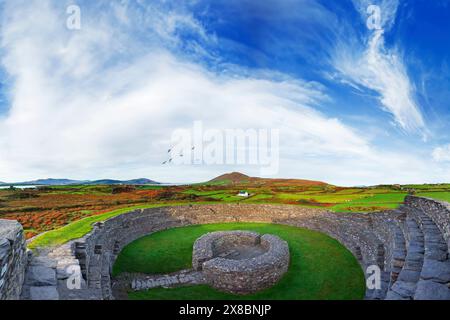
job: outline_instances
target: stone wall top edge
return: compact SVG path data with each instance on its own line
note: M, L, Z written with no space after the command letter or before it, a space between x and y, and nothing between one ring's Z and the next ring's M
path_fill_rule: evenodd
M0 219L0 238L8 239L9 240L13 241L16 239L17 233L23 230L23 228L21 224L17 221L13 220L8 220Z
M444 207L448 210L450 211L450 203L447 202L442 200L439 200L427 197L421 197L412 195L408 195L405 201L407 201L407 199L420 200L426 200L430 202L438 204Z

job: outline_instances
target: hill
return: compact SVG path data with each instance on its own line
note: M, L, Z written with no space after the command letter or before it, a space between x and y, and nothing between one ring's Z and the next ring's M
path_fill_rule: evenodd
M306 180L300 179L273 179L267 178L251 177L247 175L243 174L239 172L232 172L217 177L209 181L208 184L235 185L239 184L262 185L291 185L314 186L325 186L329 184L319 181Z
M139 178L141 179L123 180L104 179L102 180L90 181L82 184L95 185L116 185L120 184L129 185L137 185L156 184L160 184L160 183L149 179L143 178Z
M252 179L255 179L244 174L237 172L232 172L234 173L230 173L224 174L215 178L208 182L219 182L238 183L244 183L248 182Z
M68 179L55 179L50 178L46 179L41 179L30 181L13 183L16 185L48 185L50 186L55 185L53 186L61 185L80 184L84 182L85 181L80 181Z

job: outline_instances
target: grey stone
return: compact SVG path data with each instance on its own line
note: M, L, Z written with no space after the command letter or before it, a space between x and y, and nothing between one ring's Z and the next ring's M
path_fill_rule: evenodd
M409 282L413 282L413 283L417 282L420 278L420 271L418 271L405 269L401 271L398 278L399 281Z
M45 256L46 257L40 256L36 257L33 257L30 262L29 265L30 266L41 266L51 268L56 268L57 263L56 262L56 261Z
M396 249L393 254L393 259L401 261L404 261L406 257L406 253L407 254L406 250Z
M406 269L417 271L421 271L423 264L423 255L421 259L415 259L417 258L411 259L407 259L403 268Z
M287 242L273 235L265 235L261 236L257 233L245 231L231 231L227 232L215 232L204 235L194 243L193 262L204 261L201 269L208 283L213 287L221 291L238 294L247 294L259 291L270 287L280 280L288 268L290 259L289 256L289 248ZM206 257L205 252L212 253ZM224 256L220 253L226 253Z
M18 233L23 231L23 229L21 225L17 221L0 219L0 239L7 239L14 242L17 241L17 235Z
M419 253L410 251L409 250L406 259L406 261L407 263L412 262L422 262L424 258L424 253Z
M30 266L28 269L27 273L27 277L26 281L28 285L33 286L56 286L57 282L56 275L56 273L54 269L42 266Z
M395 292L403 297L407 298L410 297L412 298L414 295L416 287L416 283L406 282L401 281L398 281L392 286L391 290Z
M416 293L414 297L415 300L450 300L450 289L446 285L429 280L421 280L417 285Z
M434 260L425 260L421 274L421 278L425 280L434 280L438 282L445 283L450 283L450 261L443 262Z
M419 254L423 254L425 252L424 245L423 243L419 243L415 242L411 244L410 245L408 249L408 256L410 253Z
M430 248L426 251L425 256L425 258L428 259L434 260L443 261L447 260L448 256L448 252L441 249L435 248Z
M385 300L412 300L406 297L402 296L399 294L391 290L387 293Z
M0 237L0 265L5 262L10 253L11 247L10 243L7 239L3 238L2 240Z
M30 288L30 299L33 300L59 300L59 295L57 291L56 286L43 286L35 287L37 286L33 286L31 287Z
M0 219L0 299L15 300L19 299L22 289L27 259L25 243L23 236L23 229L17 221L3 220Z

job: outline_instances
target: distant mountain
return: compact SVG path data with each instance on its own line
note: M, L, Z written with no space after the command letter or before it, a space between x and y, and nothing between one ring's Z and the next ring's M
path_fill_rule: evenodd
M69 179L54 179L50 178L48 179L40 179L31 181L14 183L16 185L50 185L48 186L57 185L66 185L77 184L81 184L86 181L71 180Z
M208 184L219 184L228 185L239 184L262 185L294 185L317 186L325 186L329 184L319 181L306 180L300 179L271 179L267 178L251 177L241 173L237 172L233 172L231 173L225 174L215 178L208 182Z
M103 180L88 181L84 183L81 184L85 185L109 185L124 184L125 182L119 180L107 179L101 179Z
M139 185L156 184L160 184L160 183L149 179L143 178L139 178L141 179L123 180L103 179L104 180L89 181L81 184L96 185L117 185L121 184L132 185Z
M154 184L159 184L161 183L148 179L144 178L140 178L138 179L134 179L126 181L124 182L127 184L137 185Z
M31 181L11 183L4 183L0 182L0 185L25 185L23 186L32 185L52 186L75 185L136 185L157 184L161 183L148 179L144 178L129 180L120 180L106 179L93 181L87 180L81 180L59 179L54 179L48 178L50 179L40 179Z

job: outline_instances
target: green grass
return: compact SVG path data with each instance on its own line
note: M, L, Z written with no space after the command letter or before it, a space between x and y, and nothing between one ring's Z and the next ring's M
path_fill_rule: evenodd
M160 190L166 188L165 186L157 185L139 185L135 187L139 190Z
M65 195L63 194L84 195L100 195L111 194L113 186L109 185L69 185L67 186L47 186L44 188L49 190L48 194L58 194Z
M297 194L293 193L289 194L289 193L276 194L276 198L284 200L292 200L296 201L303 200L312 200L316 201L320 203L342 203L348 201L360 199L368 196L362 193L350 194L336 194L332 193L328 194L305 194L301 193Z
M422 192L415 194L418 196L430 198L443 201L450 202L450 192Z
M399 207L403 202L407 194L405 193L378 193L366 197L349 201L335 205L331 209L336 212L359 211L363 212L366 211L382 210L387 209L394 209Z
M264 201L273 199L273 195L271 194L266 194L263 193L261 194L252 195L248 198L243 200L247 202L259 201L263 202Z
M406 185L402 187L408 188L412 188L412 189L429 191L438 190L449 190L450 188L450 184L423 184L419 185L415 184L416 185Z
M113 274L117 275L123 272L137 272L153 274L161 274L173 272L191 267L192 247L195 240L202 235L208 232L222 230L252 230L257 232L275 234L288 241L291 255L291 264L288 272L275 286L258 293L246 296L240 296L222 293L207 286L193 286L168 289L159 288L146 291L134 292L129 293L129 299L155 299L159 300L172 299L257 299L282 300L293 299L304 300L313 299L324 300L362 299L365 291L365 284L364 277L361 267L351 253L337 241L324 234L310 230L281 225L248 223L230 223L193 226L172 229L155 233L137 240L125 247L119 256L113 268Z

